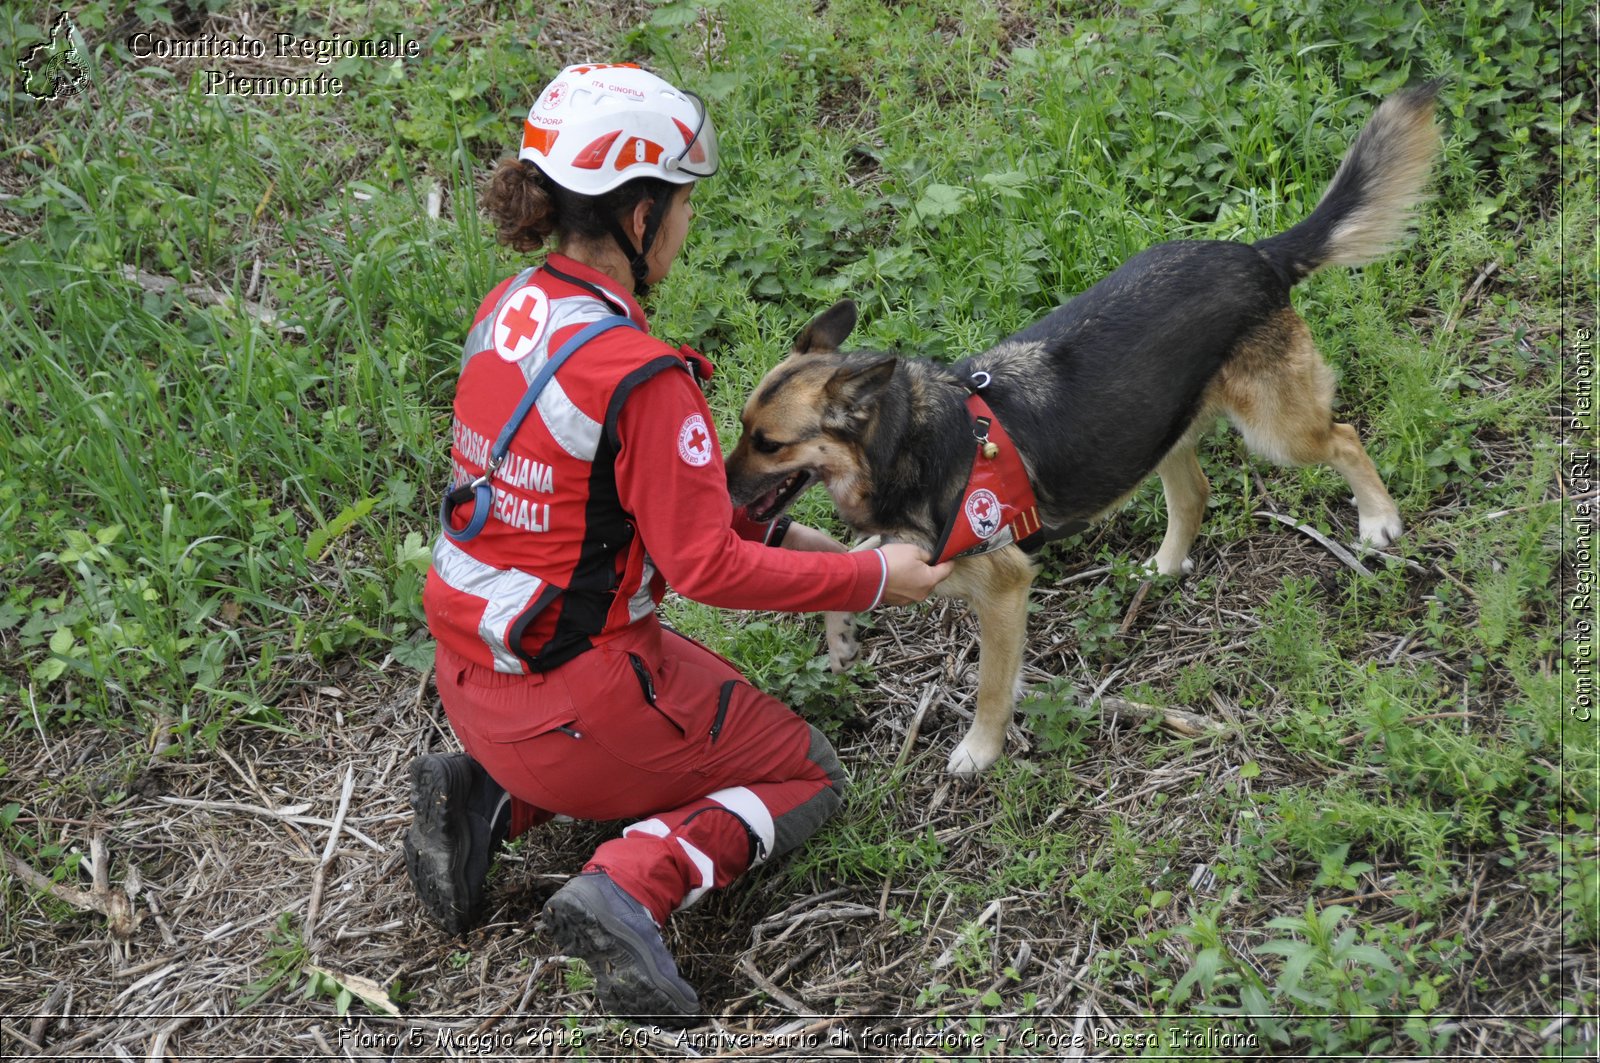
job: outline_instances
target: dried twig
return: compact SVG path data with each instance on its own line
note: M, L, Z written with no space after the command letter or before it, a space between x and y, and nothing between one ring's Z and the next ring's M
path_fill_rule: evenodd
M150 273L129 265L122 265L121 275L146 291L157 293L167 293L178 290L191 301L201 305L238 306L249 316L261 324L275 329L282 333L304 338L306 331L302 326L286 323L273 311L250 299L240 299L230 293L217 291L198 284L184 285L175 278Z
M91 843L93 886L90 892L80 891L55 882L38 872L22 858L5 849L1 849L11 873L33 888L82 911L93 911L106 917L108 928L116 938L126 939L138 928L139 917L125 894L111 889L103 840L98 835Z
M37 1054L43 1052L43 1047L40 1042L23 1034L21 1030L9 1023L0 1023L0 1030L5 1033L8 1039L13 1040L21 1047L32 1051Z
M739 961L740 968L760 990L793 1014L808 1014L813 1011L810 1007L786 993L760 972L749 955L745 954Z
M1500 263L1496 260L1491 260L1478 274L1452 312L1440 331L1447 336L1454 332L1467 308L1473 303L1486 281L1500 269Z
M47 998L30 1025L28 1034L29 1040L37 1046L43 1046L46 1032L51 1022L57 1015L56 1009L61 1005L63 997L68 995L70 988L66 982L58 982ZM63 1015L66 1009L62 1009Z
M1353 554L1312 527L1298 522L1291 517L1268 511L1256 511L1255 516L1278 521L1300 532L1317 542L1348 567L1362 575L1370 577L1372 574Z
M332 822L323 818L305 816L300 814L311 807L310 803L274 809L245 803L210 801L182 798L164 795L156 799L164 803L213 811L240 813L263 816L303 826L332 827ZM343 830L378 853L386 853L390 851L362 832L346 824Z
M1140 585L1126 612L1117 632L1118 636L1126 636L1131 629L1153 584L1152 580L1145 580Z
M932 963L932 969L939 970L950 965L954 960L956 948L959 943L959 939L947 948ZM971 925L980 926L986 923L1000 912L1001 899L996 899L990 903Z
M148 1056L149 1063L163 1063L167 1058L167 1043L173 1034L193 1020L205 1017L209 1014L211 1006L209 1002L200 1005L195 1013L176 1016L173 1020L161 1028L152 1040Z
M914 743L920 732L923 720L932 703L934 695L939 688L937 684L930 683L925 687L917 709L908 727L905 739L894 764L894 769L897 770L905 764Z
M1091 695L1087 700L1099 713L1103 720L1127 719L1139 722L1153 721L1186 737L1202 737L1208 734L1218 734L1227 730L1226 726L1202 715L1183 709L1150 705L1131 701L1116 695Z
M354 786L354 769L352 765L347 768L343 784L340 800L320 862L313 876L313 883L303 927L304 938L309 947L312 942L322 894L325 886L327 868L331 863L348 809Z

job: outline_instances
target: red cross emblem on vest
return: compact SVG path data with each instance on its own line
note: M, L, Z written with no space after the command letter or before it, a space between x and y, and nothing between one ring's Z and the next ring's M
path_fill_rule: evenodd
M497 317L493 336L495 349L501 358L509 362L520 361L534 349L543 331L549 315L549 299L539 287L527 285L511 294L502 304Z

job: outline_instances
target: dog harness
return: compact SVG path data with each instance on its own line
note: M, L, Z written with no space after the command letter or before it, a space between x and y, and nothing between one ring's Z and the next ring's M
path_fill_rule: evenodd
M966 405L973 431L974 455L968 479L944 525L944 529L934 549L934 565L959 557L985 553L1014 543L1019 544L1040 532L1041 526L1035 495L1017 449L980 393L989 384L988 373L975 373Z

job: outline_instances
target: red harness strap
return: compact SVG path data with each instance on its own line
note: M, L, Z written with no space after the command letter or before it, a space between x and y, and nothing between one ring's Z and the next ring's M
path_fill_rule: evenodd
M965 400L974 431L974 458L968 480L934 550L936 564L964 555L983 553L1026 539L1041 529L1035 495L1015 445L981 396L975 392Z

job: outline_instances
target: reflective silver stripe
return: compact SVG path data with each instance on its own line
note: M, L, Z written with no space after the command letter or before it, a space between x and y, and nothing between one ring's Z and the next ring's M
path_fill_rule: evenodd
M774 852L776 841L776 826L771 812L758 795L748 788L742 786L720 790L708 795L706 799L717 803L741 820L759 839L760 847L752 866L761 863Z
M456 591L485 601L485 609L477 632L492 652L495 671L516 674L526 673L524 664L508 645L509 628L518 616L525 611L544 587L545 581L517 569L502 569L478 560L441 535L435 542L432 558L434 569L445 584Z
M553 439L570 455L583 461L592 461L598 449L602 426L576 406L565 392L558 380L553 378L548 382L535 404L542 420ZM584 325L611 315L610 308L598 300L572 296L556 302L538 344L519 364L525 379L529 382L549 360L549 339L562 328Z
M653 613L656 607L650 591L650 584L656 571L650 559L645 557L640 587L629 600L629 617L631 623L637 621Z
M536 409L553 439L570 455L583 461L592 461L597 452L603 426L579 409L556 380L551 379L536 400ZM599 300L585 296L572 296L553 301L550 315L535 345L518 363L525 380L529 383L549 359L549 339L560 329L587 324L611 315L611 308ZM463 348L462 370L475 355L493 348L495 322L508 299L528 283L535 270L530 269L514 277L488 316L470 329Z
M470 329L463 346L462 367L463 371L472 357L489 349L493 344L495 323L507 300L527 283L538 267L528 269L517 275L511 280L489 314Z
M676 837L676 841L695 867L700 877L700 884L691 889L675 910L682 910L695 905L714 886L715 876L715 865L708 855L681 837Z
M652 818L626 826L621 833L624 838L634 834L642 834L664 838L670 835L670 830L664 822L658 818Z

